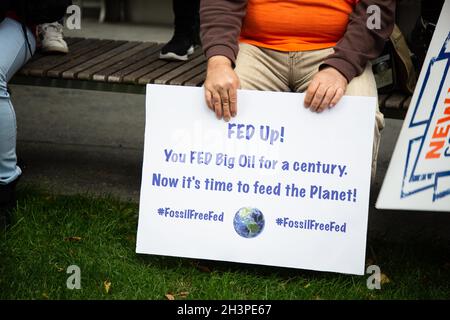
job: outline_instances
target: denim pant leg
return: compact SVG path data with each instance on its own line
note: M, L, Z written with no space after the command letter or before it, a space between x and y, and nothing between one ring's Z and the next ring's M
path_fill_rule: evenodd
M12 19L6 18L0 25L0 185L4 185L13 181L19 177L21 173L21 169L17 166L16 149L16 123L15 114L7 88L7 83L12 77L28 60L31 56L21 24ZM31 31L27 28L29 43L33 52L35 49L35 39Z

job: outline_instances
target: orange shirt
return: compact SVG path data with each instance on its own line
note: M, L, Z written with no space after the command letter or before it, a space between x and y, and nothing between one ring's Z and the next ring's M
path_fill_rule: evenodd
M346 29L349 19L349 15L359 0L248 0L247 12L243 22L240 41L261 47L282 51L302 51L322 49L335 46L342 37Z

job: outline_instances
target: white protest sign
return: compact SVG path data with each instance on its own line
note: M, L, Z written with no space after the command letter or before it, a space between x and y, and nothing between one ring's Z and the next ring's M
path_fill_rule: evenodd
M385 178L375 207L382 209L404 209L438 211L450 211L450 71L450 0L445 2L420 75L398 140Z
M335 108L320 114L314 113L303 107L304 94L249 91L238 91L238 116L228 123L216 119L215 114L206 107L203 88L148 85L144 160L136 252L151 254L229 261L356 274L364 274L370 176L376 98L360 97L344 97Z

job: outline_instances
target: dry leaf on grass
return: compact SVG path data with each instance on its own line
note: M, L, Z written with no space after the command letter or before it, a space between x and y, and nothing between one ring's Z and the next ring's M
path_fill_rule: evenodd
M184 292L181 292L177 294L176 295L182 298L186 298L189 294L190 293L186 291L182 291Z
M380 283L383 285L391 282L391 281L386 274L382 273L381 272L380 279Z
M105 280L103 284L104 289L107 295L108 293L109 295L109 293L111 289L111 282L107 280Z
M165 294L165 297L169 300L175 300L175 296L170 293L166 293L168 294Z
M82 240L82 238L77 236L71 236L73 237L68 237L63 240L73 242L78 242Z
M59 266L58 263L54 263L54 266L58 272L62 272L66 270L64 268Z

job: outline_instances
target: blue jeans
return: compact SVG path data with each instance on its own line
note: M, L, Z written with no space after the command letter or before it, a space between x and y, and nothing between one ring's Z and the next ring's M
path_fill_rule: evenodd
M0 185L8 184L17 179L21 174L21 169L17 166L16 147L16 121L15 114L7 88L7 83L18 70L29 60L31 56L21 24L7 17L0 25ZM29 43L34 54L35 46L36 46L35 39L31 31L27 28Z

